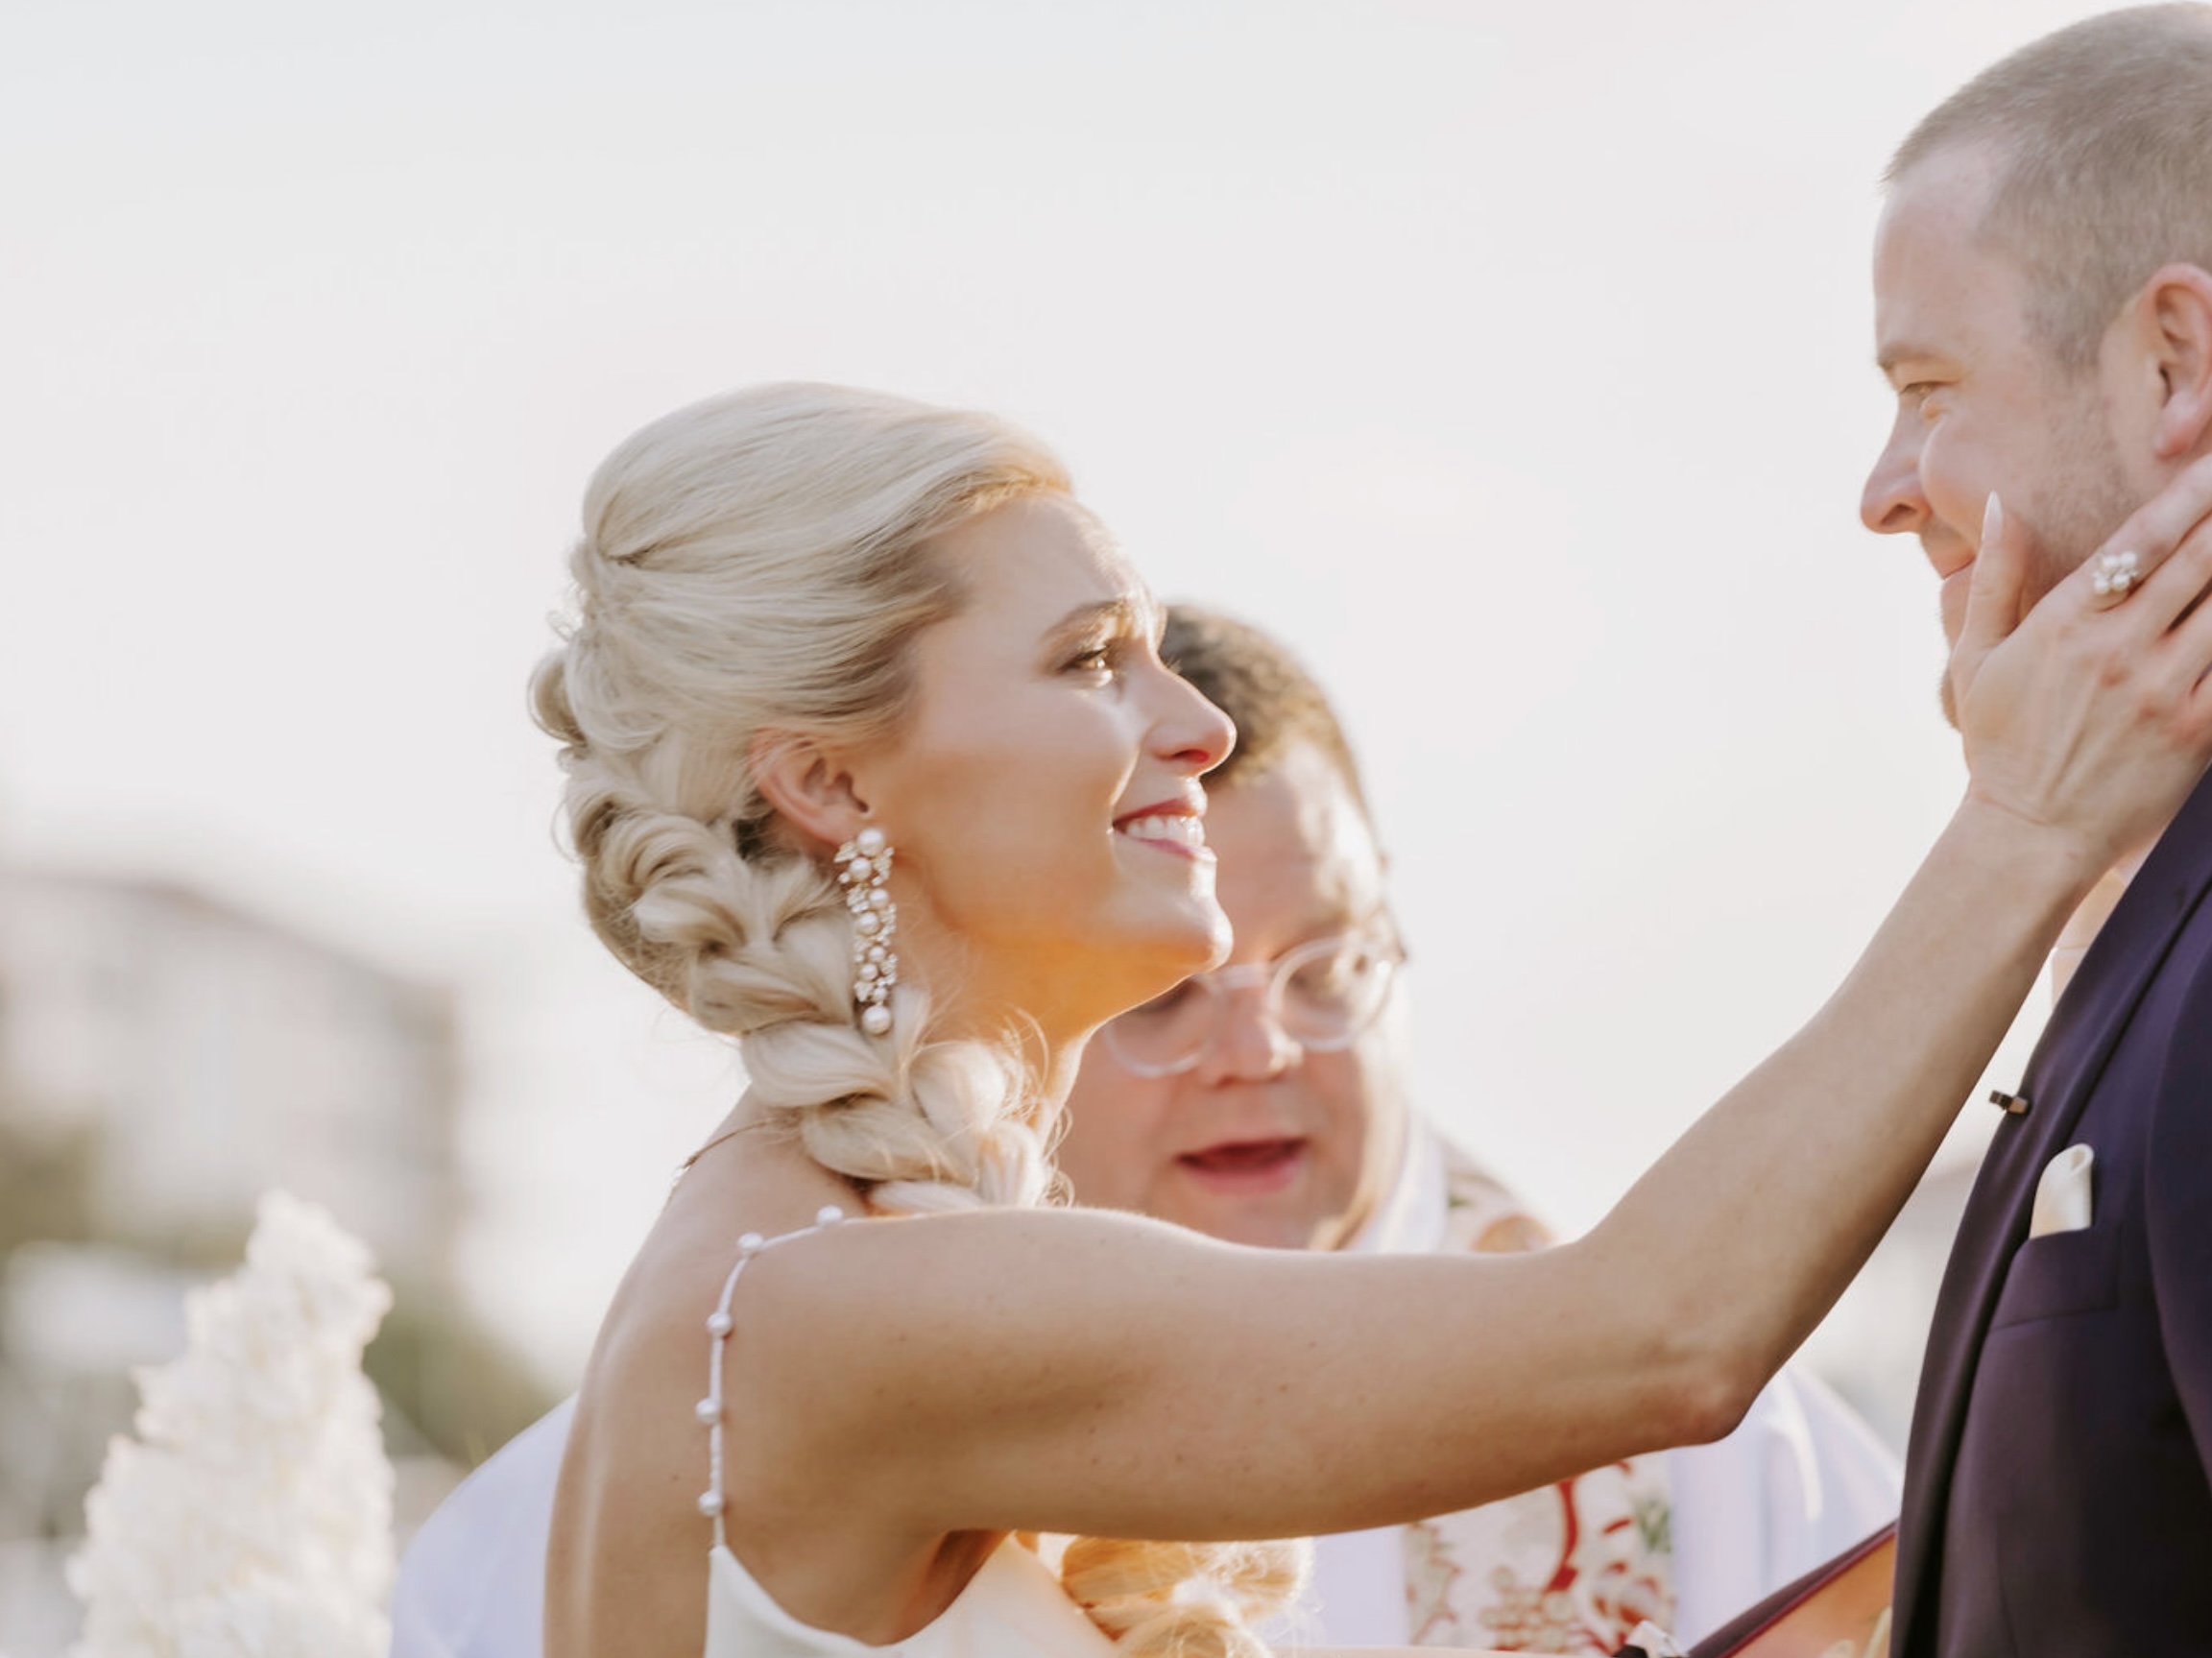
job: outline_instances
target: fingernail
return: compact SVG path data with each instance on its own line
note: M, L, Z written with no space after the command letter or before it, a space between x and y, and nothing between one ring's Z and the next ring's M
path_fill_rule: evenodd
M1982 533L1982 546L1986 547L1994 544L2002 539L2004 519L2002 504L1998 494L1993 491L1987 497Z

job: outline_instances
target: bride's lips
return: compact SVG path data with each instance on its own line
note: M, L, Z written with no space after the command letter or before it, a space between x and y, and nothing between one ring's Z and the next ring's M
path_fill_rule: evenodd
M1289 1185L1305 1167L1308 1142L1301 1137L1223 1141L1178 1157L1177 1165L1205 1187L1225 1195L1249 1195L1278 1190Z
M1214 856L1205 841L1202 820L1203 799L1179 798L1156 803L1117 818L1112 825L1115 833L1134 843L1175 855L1200 861L1212 861Z

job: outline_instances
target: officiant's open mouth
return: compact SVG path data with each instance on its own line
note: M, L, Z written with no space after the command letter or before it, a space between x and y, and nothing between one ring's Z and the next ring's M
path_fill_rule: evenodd
M1300 1137L1262 1140L1224 1141L1178 1157L1177 1164L1214 1190L1235 1193L1252 1193L1276 1190L1289 1184L1304 1167L1308 1141Z

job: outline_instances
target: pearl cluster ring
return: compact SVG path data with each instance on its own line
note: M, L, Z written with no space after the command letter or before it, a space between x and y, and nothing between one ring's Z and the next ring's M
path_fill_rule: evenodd
M2141 580L2140 562L2137 554L2131 550L2102 554L2095 562L2092 583L2093 592L2100 597L2125 597Z

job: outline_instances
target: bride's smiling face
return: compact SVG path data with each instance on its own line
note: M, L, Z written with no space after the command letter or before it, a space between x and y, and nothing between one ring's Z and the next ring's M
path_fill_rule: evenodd
M1222 759L1234 740L1228 720L1158 659L1159 607L1094 519L1065 496L1038 494L997 507L939 538L935 549L964 594L955 615L924 631L914 645L915 694L894 736L854 762L854 783L897 850L892 889L901 905L902 949L914 951L939 999L1022 1009L1054 1040L1078 1033L1221 956L1228 945L1228 925L1214 898L1213 853L1203 845L1201 775Z

